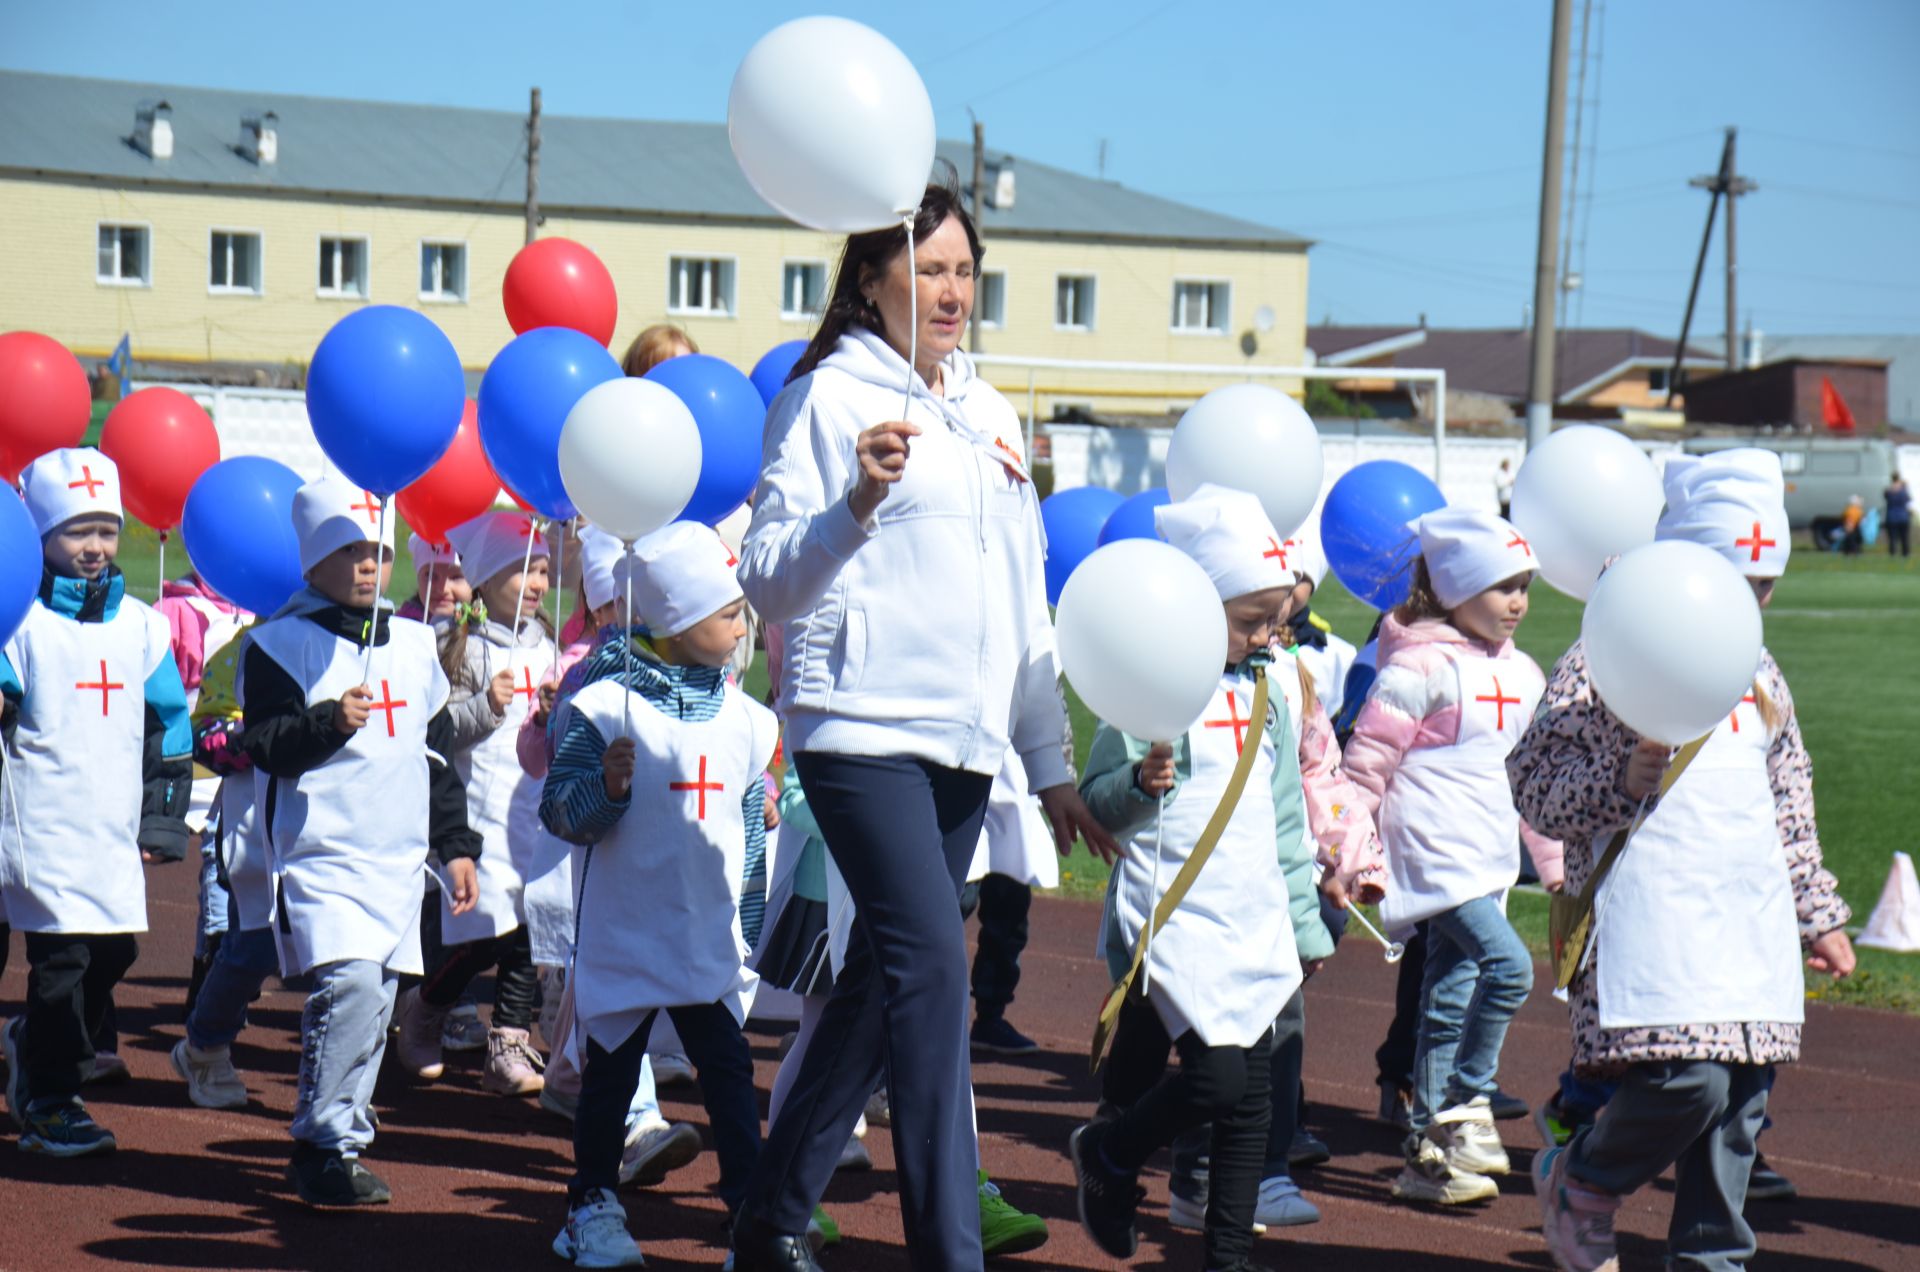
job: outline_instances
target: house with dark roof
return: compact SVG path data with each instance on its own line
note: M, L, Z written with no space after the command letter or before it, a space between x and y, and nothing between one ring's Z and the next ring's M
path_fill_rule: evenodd
M481 368L512 337L498 297L505 268L523 243L527 121L516 113L233 91L0 71L0 197L9 249L0 265L0 329L39 329L84 355L103 356L126 334L136 358L265 366L304 363L329 326L357 306L378 302L421 308L449 334L469 369ZM1293 366L1303 357L1308 242L1297 236L1000 152L989 153L983 220L988 252L975 306L985 351L1060 358L1242 365L1241 338L1263 309L1262 360ZM620 290L616 353L644 326L666 320L686 327L704 350L747 366L773 344L808 335L829 287L838 240L788 223L755 195L734 162L723 124L543 116L538 157L542 234L576 238L600 254ZM970 175L970 147L943 141L939 159Z

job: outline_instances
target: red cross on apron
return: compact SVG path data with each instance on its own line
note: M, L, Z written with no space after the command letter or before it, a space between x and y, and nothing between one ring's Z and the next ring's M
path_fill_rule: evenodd
M1505 697L1497 676L1493 677L1495 691L1493 695L1478 695L1474 701L1491 703L1496 706L1497 715L1496 730L1504 731L1504 706L1509 705L1519 705L1522 700L1516 697Z
M106 484L103 480L94 478L91 473L90 465L83 465L83 476L81 480L68 483L68 489L85 488L89 499L97 496L98 489Z
M392 699L388 680L383 679L381 683L383 700L371 704L370 709L385 712L389 738L396 737L394 714L397 709L407 706L407 701Z
M1238 713L1238 699L1236 694L1230 692L1227 696L1229 701L1229 718L1224 720L1204 721L1206 728L1233 728L1237 755L1243 751L1246 731L1253 722L1250 718L1240 717Z
M532 682L530 666L522 666L522 685L513 690L513 696L527 696L531 701L537 692Z
M1754 521L1750 538L1736 539L1735 547L1751 547L1751 563L1759 563L1762 549L1777 546L1777 540L1761 538L1762 528L1760 521Z
M676 792L697 792L699 801L698 812L698 820L704 822L707 810L707 791L720 792L725 789L722 783L707 781L708 757L701 755L699 763L699 773L698 780L693 782L674 782L669 784L669 790Z
M104 718L109 715L110 693L116 690L124 690L124 684L119 682L108 682L107 677L107 670L104 658L100 663L100 678L98 683L77 682L74 688L82 690L99 690L102 695L102 714Z

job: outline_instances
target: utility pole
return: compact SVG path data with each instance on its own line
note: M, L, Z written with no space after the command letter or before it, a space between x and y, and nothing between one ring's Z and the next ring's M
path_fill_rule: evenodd
M984 235L984 189L985 169L984 124L976 118L972 118L973 149L972 154L972 174L970 198L971 212L977 231ZM978 289L980 280L976 278L975 306L969 321L969 351L976 354L982 352Z
M1555 0L1553 11L1541 193L1536 258L1526 437L1529 452L1543 443L1550 437L1555 393L1554 345L1562 160L1571 0Z
M525 244L531 244L536 240L540 218L538 195L541 99L541 90L538 86L531 88L530 109L527 125L526 197L525 204Z
M1672 367L1669 373L1666 406L1670 409L1679 390L1686 348L1707 254L1720 201L1725 195L1728 212L1726 239L1726 364L1729 371L1738 370L1735 323L1737 257L1734 222L1734 208L1737 197L1757 190L1757 184L1736 173L1734 160L1737 128L1729 126L1727 130L1718 171L1714 175L1694 177L1688 184L1711 192L1709 212L1696 262Z

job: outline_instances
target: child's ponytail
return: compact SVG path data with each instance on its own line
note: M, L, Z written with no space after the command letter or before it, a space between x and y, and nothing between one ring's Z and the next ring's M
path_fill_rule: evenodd
M1408 596L1393 612L1393 617L1403 625L1422 620L1445 620L1450 612L1440 601L1434 589L1426 562L1423 557L1416 557Z

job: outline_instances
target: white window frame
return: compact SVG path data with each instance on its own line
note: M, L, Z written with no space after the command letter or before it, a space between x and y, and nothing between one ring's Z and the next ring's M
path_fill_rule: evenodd
M103 219L96 222L94 239L95 281L98 286L148 288L152 287L153 249L153 235L151 223L142 221ZM109 227L119 230L128 229L138 230L143 235L145 246L144 268L140 276L135 278L120 277L117 273L114 277L101 276L98 267L98 239L100 230ZM115 248L116 266L120 260L120 249L117 239Z
M469 241L435 237L423 237L418 242L419 249L457 247L462 251L460 288L457 293L447 292L444 287L444 277L440 280L443 285L440 291L429 292L423 289L419 291L419 299L422 303L445 304L466 304L469 292L472 266Z
M1052 306L1053 326L1056 331L1069 332L1092 332L1097 330L1098 316L1099 278L1095 272L1064 272L1055 273L1055 285ZM1089 321L1082 323L1061 323L1059 303L1061 283L1070 279L1082 281L1090 285L1090 302L1087 307Z
M315 294L317 298L365 301L371 298L371 241L369 235L334 232L324 232L316 235L315 244L316 285ZM357 242L362 245L363 267L363 291L357 292L344 290L338 286L339 275L338 262L336 258L336 284L331 288L321 285L318 274L320 250L330 241L335 242Z
M667 259L667 286L666 309L669 316L732 320L738 317L738 257L732 254L694 251L679 251L670 253ZM682 261L722 264L726 309L684 307L675 305L677 264Z
M217 225L209 227L207 242L208 277L207 294L213 296L262 296L265 290L264 233L257 228ZM231 283L216 285L211 281L216 238L220 235L233 236L251 236L256 242L256 255L257 285L250 287L238 286ZM228 273L232 277L231 258Z
M1233 284L1231 279L1215 277L1177 276L1172 281L1173 288L1169 330L1174 334L1197 336L1217 336L1230 335L1232 331ZM1180 288L1186 285L1223 288L1226 294L1216 326L1186 326L1174 321L1179 307Z
M802 322L813 322L819 319L829 301L832 282L830 263L824 259L814 258L784 258L781 263L780 296L780 317L783 321ZM790 307L790 297L787 282L787 270L794 266L819 267L821 275L820 309L816 311L797 310Z
M991 275L1001 279L1001 316L997 319L990 319L982 315L977 315L976 320L983 331L1005 330L1009 282L1008 272L1004 269L982 270L975 277L975 304L977 309L981 301L984 290L984 280Z

